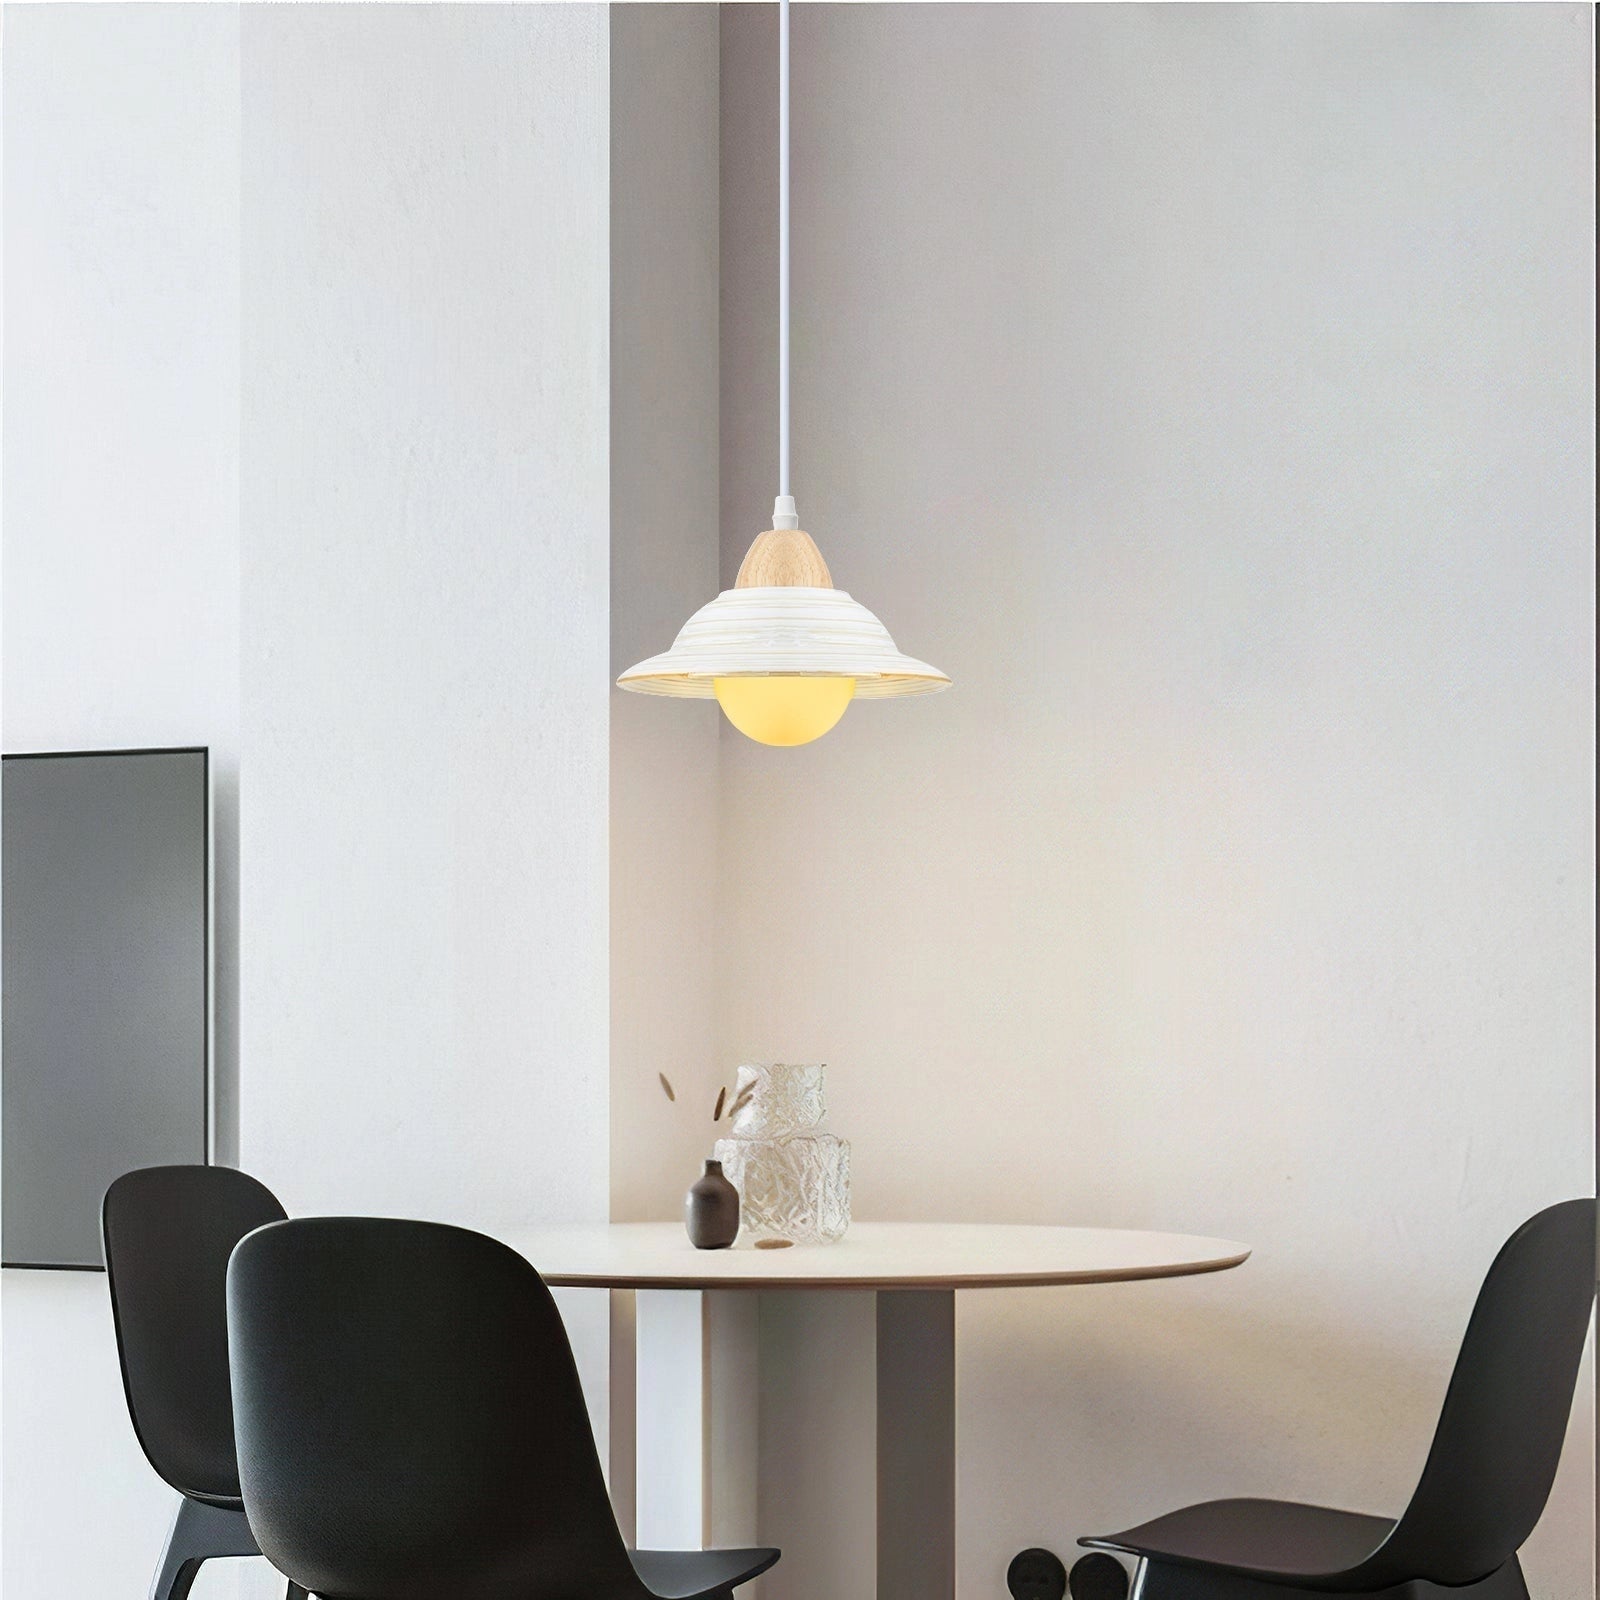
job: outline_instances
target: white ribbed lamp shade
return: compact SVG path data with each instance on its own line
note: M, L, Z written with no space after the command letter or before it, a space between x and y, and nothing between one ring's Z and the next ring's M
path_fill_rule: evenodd
M767 586L727 589L689 618L669 651L636 664L618 678L619 687L635 692L687 698L713 698L716 678L755 676L816 676L854 678L856 698L889 698L937 692L950 686L950 678L933 666L900 653L880 619L844 592L833 588L801 586Z

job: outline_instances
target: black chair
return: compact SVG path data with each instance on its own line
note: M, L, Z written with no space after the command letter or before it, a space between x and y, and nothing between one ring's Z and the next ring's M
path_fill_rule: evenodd
M181 1495L150 1592L151 1600L185 1600L202 1563L212 1557L260 1555L246 1518L238 1480L227 1358L226 1271L231 1249L249 1231L286 1215L271 1191L241 1171L216 1166L173 1166L134 1170L113 1181L102 1202L102 1240L124 1389L136 1436L153 1469ZM305 1593L291 1583L290 1600Z
M509 1248L483 1235L437 1223L321 1217L260 1228L237 1246L228 1273L229 1342L242 1491L252 1527L269 1559L311 1592L344 1600L720 1600L779 1559L774 1549L629 1553L614 1521L568 1339L552 1298L536 1271Z
M1596 1286L1596 1201L1579 1198L1534 1215L1511 1236L1491 1266L1472 1313L1418 1486L1399 1521L1295 1503L1253 1499L1222 1500L1188 1507L1112 1536L1079 1540L1080 1544L1139 1557L1139 1600L1275 1600L1310 1592L1431 1600L1528 1600L1517 1554L1543 1512L1561 1452Z

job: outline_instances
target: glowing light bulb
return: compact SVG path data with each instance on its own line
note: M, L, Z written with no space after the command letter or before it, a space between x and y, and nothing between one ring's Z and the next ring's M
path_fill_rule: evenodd
M715 677L714 693L726 717L741 732L754 741L773 746L796 746L808 743L827 733L839 722L855 693L856 681L853 677L764 675Z

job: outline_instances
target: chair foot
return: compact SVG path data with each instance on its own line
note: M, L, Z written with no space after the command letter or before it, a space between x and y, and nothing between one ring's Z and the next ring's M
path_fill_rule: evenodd
M186 1600L202 1563L212 1557L257 1555L261 1554L242 1512L185 1499L179 1501L150 1590L150 1600Z

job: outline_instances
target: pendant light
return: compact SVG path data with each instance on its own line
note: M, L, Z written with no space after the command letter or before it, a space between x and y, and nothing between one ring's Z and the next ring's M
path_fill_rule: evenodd
M617 679L622 690L659 695L717 699L730 722L749 738L768 745L791 746L809 743L835 727L853 699L886 698L929 693L948 688L951 680L935 667L901 654L879 618L834 585L828 568L812 538L801 529L790 487L790 189L789 0L779 0L779 473L772 528L758 535L744 558L734 586L697 611L683 627L669 651L636 664Z

